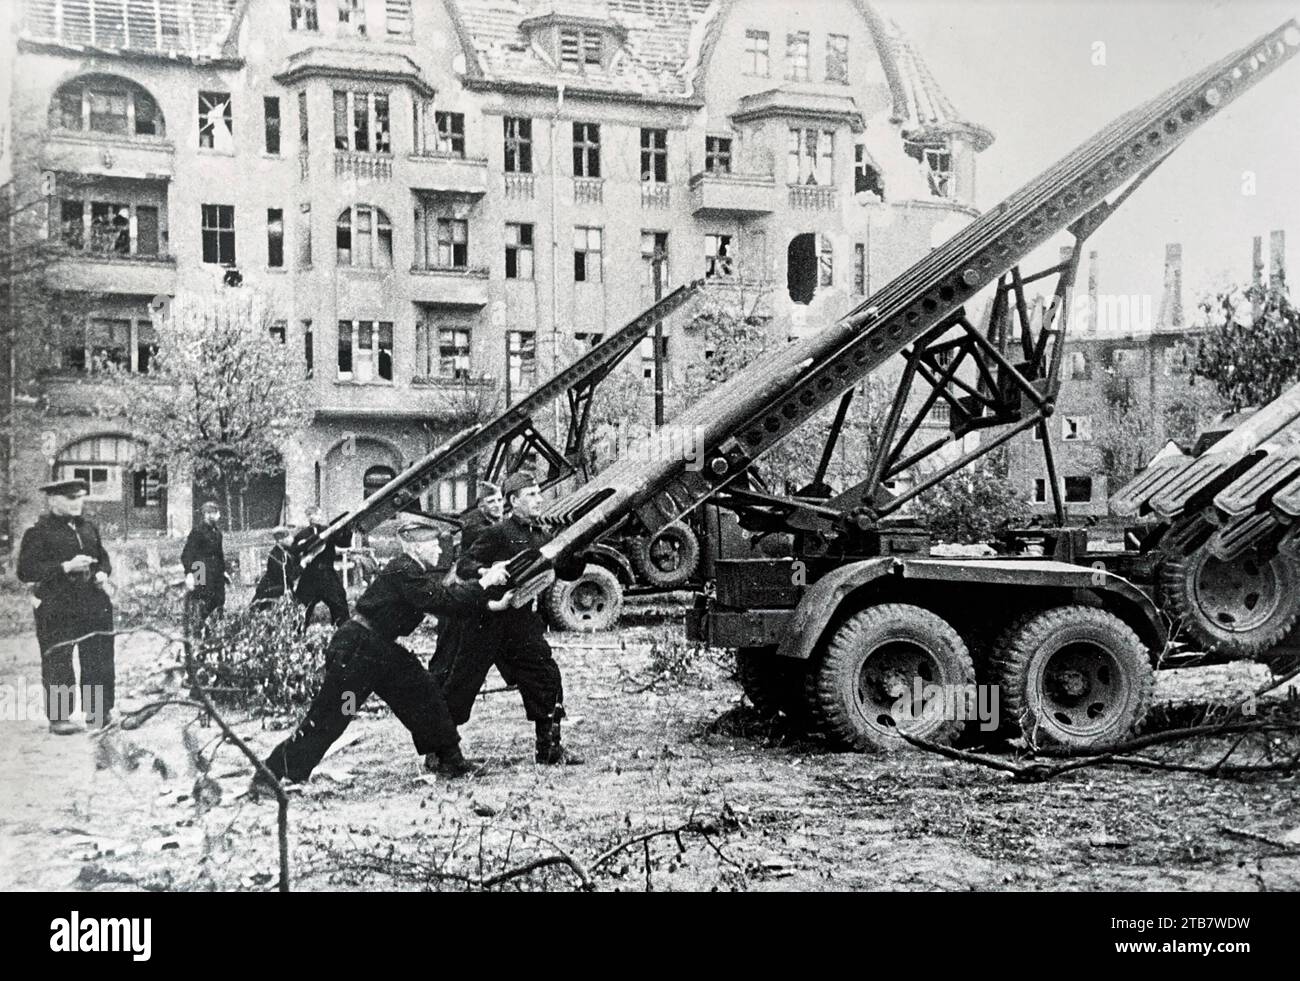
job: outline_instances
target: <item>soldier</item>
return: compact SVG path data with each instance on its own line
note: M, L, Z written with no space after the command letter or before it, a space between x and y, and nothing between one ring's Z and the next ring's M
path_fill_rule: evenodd
M39 489L47 495L48 511L24 534L20 545L17 571L20 581L34 584L33 599L35 623L42 664L42 680L50 731L61 736L82 730L70 717L76 708L77 679L73 666L73 646L77 649L81 671L83 713L91 724L108 725L114 703L115 670L114 666L113 605L103 586L111 573L111 563L94 524L81 516L88 487L82 479L50 482Z
M485 609L505 609L510 595L490 603L484 590L506 583L504 564L485 569L477 582L444 585L436 569L441 553L439 522L421 515L402 515L398 535L404 554L389 562L359 600L356 613L335 632L326 651L326 669L321 688L296 732L272 751L265 764L277 778L303 782L372 693L380 695L411 733L418 753L425 754L425 768L451 779L475 772L460 752L458 735L440 690L414 655L395 641L413 632L427 613L465 615ZM255 778L254 792L266 786Z
M221 516L220 506L215 501L206 501L201 508L201 522L189 533L180 558L185 572L186 601L185 606L186 634L193 638L206 631L207 621L211 615L224 609L227 578L223 537L219 524Z
M481 614L467 618L439 617L437 648L429 663L429 669L440 687L444 686L453 668L453 664L458 652L467 648L478 648L482 642L476 635L480 628ZM476 506L462 524L458 560L483 530L500 520L503 513L503 501L500 489L494 484L484 481L479 483ZM503 666L498 664L498 668L507 684L511 683Z
M502 664L520 691L527 718L536 724L536 761L545 764L580 764L582 760L562 749L559 724L564 715L561 675L545 636L545 626L533 602L521 608L511 608L485 622L477 633L459 646L444 689L453 718L459 725L467 721L489 667L496 661ZM458 577L472 578L490 564L507 561L525 550L540 548L547 540L535 522L544 504L536 478L529 474L519 472L508 477L501 490L510 516L480 533L455 567ZM576 579L583 572L581 560L572 560L556 568L559 578Z
M351 542L351 532L345 529L328 538L321 552L303 568L295 590L296 598L306 606L304 627L310 625L316 605L323 601L329 610L333 625L337 627L348 619L348 604L342 579L334 566L338 547L348 547ZM307 510L308 526L297 533L293 540L294 550L300 554L299 550L303 544L326 527L324 513L320 507L314 506Z
M301 570L288 548L293 530L286 526L280 526L272 530L274 544L268 555L266 570L257 584L251 606L261 608L270 607L287 594L291 594Z

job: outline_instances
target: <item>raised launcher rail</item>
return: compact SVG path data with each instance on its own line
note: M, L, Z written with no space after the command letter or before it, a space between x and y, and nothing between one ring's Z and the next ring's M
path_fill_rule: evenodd
M579 551L633 515L650 534L679 518L746 471L750 463L887 360L940 323L1056 233L1068 229L1082 240L1189 134L1294 55L1300 47L1300 26L1291 20L1120 117L1031 182L907 270L836 323L762 358L702 399L674 421L677 427L696 428L703 436L704 467L690 472L685 461L654 453L652 447L606 469L595 480L554 502L542 517L559 531L540 552L518 555L511 566L519 604L536 592L523 585L532 578L542 579L557 558ZM1105 199L1128 184L1113 203Z
M457 473L471 461L487 453L492 454L483 472L490 477L509 467L514 458L534 450L547 461L549 470L542 484L549 487L574 474L590 416L590 407L596 387L653 328L654 324L671 316L700 293L705 281L699 280L677 287L587 353L486 423L464 430L404 470L354 509L335 518L318 534L300 546L299 559L304 564L321 551L326 540L346 528L368 530L406 509L418 508L421 494L441 479ZM534 417L562 395L568 397L569 423L563 452L552 445L534 425Z

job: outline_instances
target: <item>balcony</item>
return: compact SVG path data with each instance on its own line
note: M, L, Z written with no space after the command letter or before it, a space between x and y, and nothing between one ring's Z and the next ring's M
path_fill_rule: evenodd
M838 202L838 193L836 187L809 185L793 184L788 186L789 190L789 204L790 208L799 210L832 211L836 209Z
M174 143L165 140L144 138L131 140L55 130L47 138L41 148L42 169L62 172L132 179L170 180L174 172Z
M766 214L775 211L775 179L771 174L703 173L694 174L689 185L692 212L697 215L750 214Z
M573 177L573 200L575 204L603 204L603 179L597 178Z
M50 262L46 274L48 285L60 290L148 296L175 292L176 259L169 255L132 255L113 252L79 251L60 246L49 249L48 255Z
M335 150L335 177L362 180L392 180L393 168L392 156L388 154Z
M410 185L412 189L472 196L483 196L487 190L487 159L472 159L443 154L421 153L407 156Z
M519 200L533 200L535 196L535 178L533 174L513 173L504 173L504 191L506 199Z
M461 268L422 266L417 265L411 268L411 298L414 302L444 306L478 308L487 305L489 269L485 268Z
M670 185L663 183L657 183L649 181L643 181L641 185L641 200L643 209L668 209L671 205Z

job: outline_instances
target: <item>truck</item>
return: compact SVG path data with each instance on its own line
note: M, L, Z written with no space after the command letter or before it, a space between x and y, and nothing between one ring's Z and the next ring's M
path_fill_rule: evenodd
M776 708L846 749L891 751L911 746L902 734L938 743L954 741L964 727L958 713L931 709L979 686L997 687L1002 712L1033 746L1091 753L1122 741L1141 725L1150 705L1154 668L1163 661L1175 619L1200 621L1205 637L1255 653L1287 633L1292 615L1260 612L1268 627L1224 626L1213 600L1185 598L1223 579L1217 567L1278 538L1275 554L1284 556L1299 536L1300 492L1249 496L1238 484L1265 463L1273 483L1298 472L1286 405L1264 407L1262 421L1183 465L1149 494L1121 490L1159 520L1126 555L1094 550L1086 529L1067 525L1048 420L1055 412L1072 291L1082 245L1188 136L1296 55L1300 25L1291 20L1124 114L835 322L757 360L676 417L675 426L698 428L705 453L698 465L652 453L636 453L550 503L542 517L555 534L544 547L517 555L510 566L516 604L529 602L549 586L556 561L586 552L614 533L652 536L691 515L705 530L704 576L710 581L686 619L690 639L736 651L739 679L755 704ZM1024 431L1039 429L1056 524L1010 536L1024 547L983 559L931 556L925 529L906 519L907 502ZM839 400L843 408L857 382L900 354L906 364L881 437L855 486L831 494L815 479L804 494L774 494L756 478L761 455ZM958 442L962 451L903 493L890 490L892 479ZM942 400L950 409L950 432L920 448L910 446L926 413ZM1032 272L1020 267L1061 232L1074 239L1068 257ZM992 312L984 329L972 323L964 308L985 290L992 290ZM1274 596L1294 596L1293 561L1276 562ZM1027 287L1052 290L1041 318L1031 316ZM735 516L745 533L741 541L721 533L723 513ZM842 410L826 439L836 441Z

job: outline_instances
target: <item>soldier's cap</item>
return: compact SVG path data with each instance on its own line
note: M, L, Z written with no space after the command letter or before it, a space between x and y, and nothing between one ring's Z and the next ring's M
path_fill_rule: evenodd
M39 490L48 496L73 497L88 494L89 489L86 481L79 479L66 479L51 482L41 486Z
M399 538L406 541L423 541L439 538L444 535L457 533L462 526L455 519L442 515L423 513L405 513L399 516L396 533Z
M508 501L511 495L531 487L539 486L538 478L533 474L525 471L521 471L509 475L504 482L502 488L502 494Z
M294 532L293 527L282 525L272 529L271 533L274 538L278 538L291 536Z
M476 500L478 504L494 497L501 496L502 492L500 487L493 483L485 481L479 481L478 486Z

